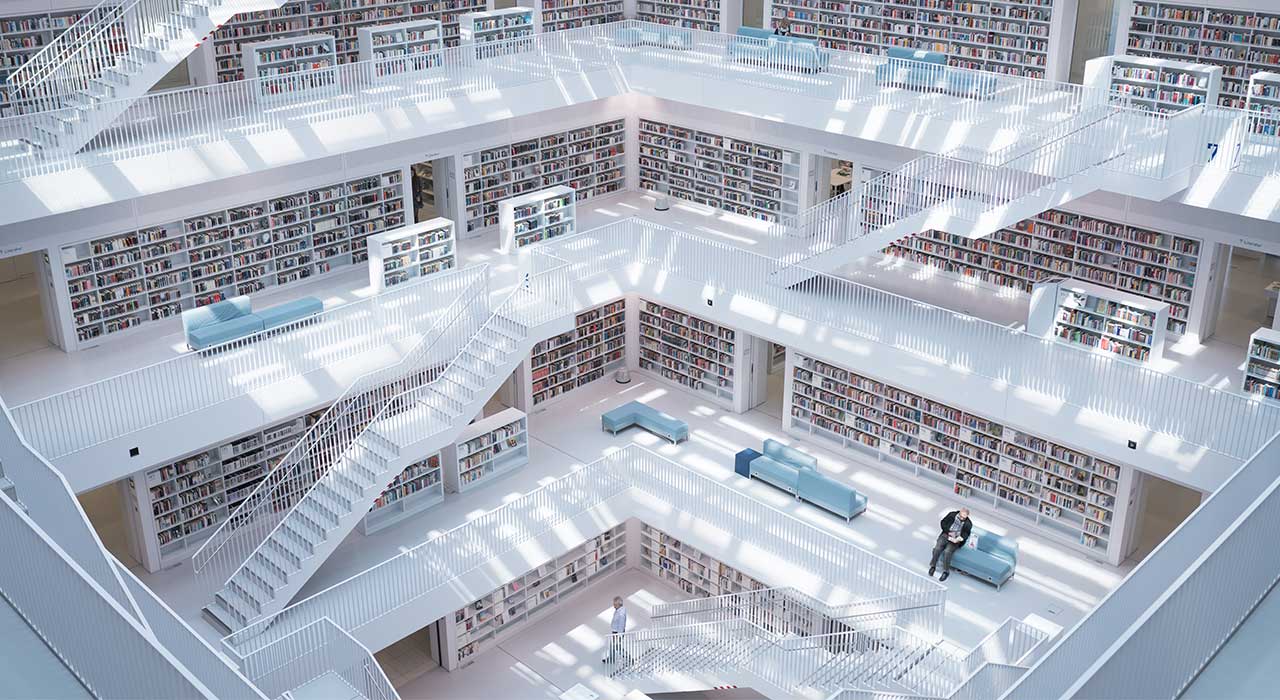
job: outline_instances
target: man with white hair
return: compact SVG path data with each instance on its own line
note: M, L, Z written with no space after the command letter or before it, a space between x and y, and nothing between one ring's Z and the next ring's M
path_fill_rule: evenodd
M949 512L940 522L941 532L937 539L933 549L928 572L931 577L934 575L939 558L941 555L943 572L939 580L943 581L947 580L954 552L966 542L970 535L972 523L969 517L969 510L963 507L956 511Z
M613 600L613 612L610 624L610 639L608 656L602 659L602 663L612 662L620 651L621 635L626 632L627 614L621 597L615 596Z

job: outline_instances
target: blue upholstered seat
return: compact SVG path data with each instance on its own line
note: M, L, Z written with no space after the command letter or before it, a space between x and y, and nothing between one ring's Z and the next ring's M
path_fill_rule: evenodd
M899 47L890 47L887 52L889 61L876 67L875 75L877 84L915 90L935 91L977 98L989 97L995 92L996 76L981 72L954 68L946 66L947 55L942 53Z
M952 560L952 567L965 573L993 584L998 589L1014 575L1017 563L1018 551L1016 542L1010 538L998 535L973 527L970 534L970 540L977 539L974 547L964 546L956 551Z
M769 458L797 469L817 469L817 463L816 458L782 443L771 439L766 439L763 444L763 454Z
M242 320L251 315L251 304L249 296L240 296L182 312L181 317L184 333L189 347L198 350L243 336L261 330L261 320Z
M766 455L763 455L752 460L749 468L750 476L763 481L794 495L798 491L799 470L794 466L780 462Z
M817 72L825 69L829 63L829 55L821 49L816 40L800 37L776 35L769 30L751 27L742 27L737 30L736 36L730 40L729 55L732 60L760 65L781 70L799 70L809 72Z
M639 426L650 432L668 439L674 444L688 438L688 428L686 422L661 412L637 401L631 401L601 415L602 428L615 434L633 425Z
M676 49L691 49L693 44L692 34L688 31L672 27L628 27L617 31L617 44L624 46L646 45Z
M825 509L849 520L865 511L867 506L867 498L850 486L822 474L817 468L817 458L771 439L765 439L763 447L763 454L750 460L749 475L790 493L807 502Z
M313 297L303 297L298 299L261 310L253 313L262 320L263 330L269 330L323 312L323 302Z
M798 471L798 498L850 520L866 510L868 499L851 486L826 476L815 470L803 469Z
M187 343L192 349L200 350L248 336L263 330L262 320L254 314L248 314L190 330L186 334Z

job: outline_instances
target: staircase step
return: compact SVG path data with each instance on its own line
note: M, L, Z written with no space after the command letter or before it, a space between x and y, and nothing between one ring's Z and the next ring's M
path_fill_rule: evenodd
M237 624L235 628L246 626L250 620L257 616L257 612L233 590L225 587L215 594L215 603L221 606Z
M301 551L296 551L275 538L268 538L259 549L269 554L273 561L278 560L288 564L281 567L290 572L301 570L302 561L306 558Z
M326 533L322 531L317 532L300 518L285 518L277 532L284 535L286 539L282 543L285 547L295 551L300 558L308 558L315 554L315 540L322 541Z
M256 576L248 572L249 567L254 565L253 561L249 560L246 565L236 572L228 582L228 586L250 606L256 614L262 614L263 601L269 601L275 598L274 590L261 583Z
M335 471L331 478L317 484L313 490L313 494L322 500L327 509L332 512L345 514L354 508L354 504L357 497L363 497L363 490L356 494L350 494L338 491L347 487L338 484L338 477L343 476Z
M292 563L288 561L274 549L265 545L258 548L252 557L259 561L264 577L269 576L276 588L288 585L290 573L298 570Z
M301 516L314 526L324 531L327 537L328 532L338 526L341 520L339 516L333 512L332 508L321 499L314 490L295 506Z
M329 515L316 510L320 506L310 499L305 499L294 507L286 518L285 524L292 527L305 537L311 547L311 553L314 554L314 546L327 540L329 531L335 527L329 523Z

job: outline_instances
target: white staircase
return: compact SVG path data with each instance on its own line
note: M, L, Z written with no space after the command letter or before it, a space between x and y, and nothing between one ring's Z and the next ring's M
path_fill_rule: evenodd
M87 145L201 44L202 40L237 13L277 8L285 0L104 0L7 78L15 111L30 120L25 146L29 151L68 156Z

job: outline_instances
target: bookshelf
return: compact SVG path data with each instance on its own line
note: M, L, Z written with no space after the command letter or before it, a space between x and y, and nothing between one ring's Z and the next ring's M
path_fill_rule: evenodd
M641 569L695 597L711 597L763 589L770 586L662 531L647 524L641 524L639 548Z
M800 153L779 147L721 135L648 119L639 119L639 164L640 188L656 192L660 183L666 183L672 196L770 222L799 212Z
M376 294L388 287L454 268L456 264L456 245L453 221L441 216L427 221L369 236L366 240L370 285Z
M785 365L786 353L786 346L769 343L769 361L768 370L769 374L773 374L783 370Z
M1138 362L1158 362L1162 357L1169 305L1111 289L1071 279L1052 278L1036 284L1033 292L1027 327L1028 332L1039 336L1056 338L1061 342L1081 345Z
M534 21L540 32L549 32L595 25L625 20L623 0L517 0L518 5L532 9L534 13Z
M1168 333L1185 335L1190 318L1202 243L1199 239L1164 233L1061 210L1052 209L983 238L973 239L930 230L901 240L882 252L967 279L1029 293L1037 282L1052 277L1070 277L1169 304Z
M243 44L242 64L249 79L260 79L252 92L256 101L266 102L297 95L324 96L333 93L337 86L336 63L336 43L334 37L326 34L305 34L300 36Z
M421 19L400 23L359 27L357 33L359 42L358 57L360 61L380 61L374 70L377 75L391 75L409 71L422 70L440 65L442 60L443 32L440 21L435 19Z
M1248 85L1248 94L1247 109L1266 115L1270 120L1252 123L1253 132L1269 136L1277 136L1277 123L1280 119L1280 73L1274 72L1259 72L1251 76Z
M9 116L12 105L7 84L8 78L32 57L79 20L84 11L76 9L53 12L34 12L0 17L0 116Z
M722 32L722 10L720 0L638 0L636 4L636 16L638 20L682 27L692 29L713 32Z
M561 236L572 235L576 229L576 208L575 189L564 186L558 186L503 200L499 205L500 247L502 254L510 254L523 247Z
M446 446L442 455L445 487L450 493L461 493L493 480L502 475L527 464L529 460L527 421L525 413L515 408L508 408L496 414L477 420L462 430L455 444Z
M606 376L626 362L626 299L618 299L578 313L575 318L575 329L541 341L535 345L530 356L523 365L520 383L525 393L524 406L538 410L579 388Z
M445 497L441 475L441 453L436 453L407 467L381 494L362 521L363 534L369 535L442 503Z
M1245 392L1280 402L1280 331L1267 328L1260 328L1250 336L1242 387Z
M933 490L960 498L964 502L990 507L1014 523L1036 526L1038 532L1116 565L1124 553L1112 530L1123 523L1132 470L986 418L792 351L788 357L786 430L796 435L811 437L878 460L914 477Z
M1218 7L1203 3L1132 0L1128 18L1120 19L1121 35L1117 37L1116 48L1130 55L1216 65L1222 68L1221 89L1217 100L1221 106L1245 108L1249 77L1259 71L1274 70L1280 63L1280 8L1268 12Z
M1221 87L1222 68L1218 66L1148 57L1119 55L1099 57L1086 62L1084 82L1086 86L1116 91L1129 98L1139 108L1158 113L1173 113L1199 104L1216 105Z
M470 235L489 230L500 223L500 201L527 193L560 185L575 189L577 202L620 191L625 188L625 127L623 118L607 121L491 147L463 155L461 172L465 206L466 233Z
M572 596L594 583L626 566L626 528L624 524L607 530L558 557L549 560L500 586L444 618L443 640L445 648L443 656L446 669L453 671L469 665L479 651L492 647L531 620L538 619Z
M1048 75L1055 51L1052 25L1055 15L1055 0L1001 0L994 2L942 2L934 0L772 0L765 6L770 28L787 27L792 35L815 39L823 46L841 50L881 55L891 45L948 54L948 65L1037 78L1058 78L1062 76ZM1069 31L1065 42L1071 43Z
M735 387L740 385L737 334L735 330L715 324L685 312L640 298L638 320L639 347L638 367L666 381L705 395L731 408L735 405Z
M516 6L502 9L464 14L459 19L459 37L462 45L473 45L475 49L475 57L481 59L510 54L524 50L525 42L510 43L523 37L532 37L535 28L532 8ZM496 42L509 42L496 46L485 46Z
M134 514L133 554L149 571L154 572L173 566L190 557L196 549L239 505L300 438L307 428L306 417L299 417L206 449L162 466L136 474L126 479L126 494Z
M324 33L335 37L338 65L360 60L359 29L366 26L426 19L440 21L444 46L458 46L458 18L462 13L485 10L485 0L337 0L293 0L276 9L237 14L214 33L208 49L212 54L209 58L213 73L208 82L229 82L243 79L242 44L264 39L283 38L310 33Z
M181 311L230 298L298 282L367 259L366 236L404 225L403 174L396 170L300 191L61 247L61 269L69 311L66 315L79 350L151 322L176 317Z

